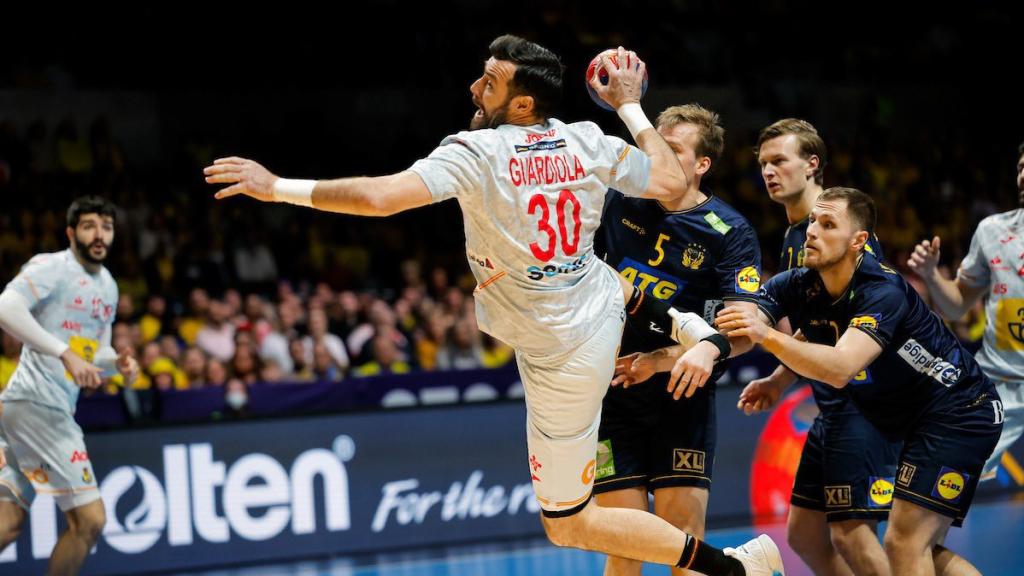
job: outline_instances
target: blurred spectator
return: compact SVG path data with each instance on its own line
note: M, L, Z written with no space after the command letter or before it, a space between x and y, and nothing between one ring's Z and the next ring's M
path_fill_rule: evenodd
M296 338L289 342L289 352L293 368L291 372L288 376L289 379L296 382L305 382L312 381L314 378L311 362L307 361L304 344L302 340Z
M172 335L168 334L160 337L158 342L161 355L170 360L176 365L180 365L182 359L181 356L181 347L177 338Z
M337 365L328 347L324 342L319 342L313 345L313 373L316 381L321 382L338 382L342 380L343 376L343 371L341 367Z
M0 356L0 390L4 389L11 376L19 363L21 351L21 343L12 336L0 330L0 335L2 335L2 348Z
M438 368L438 354L441 348L447 346L449 329L452 323L450 317L439 308L435 308L431 311L423 329L418 334L416 341L416 356L420 368L424 370L434 370Z
M222 386L228 381L228 372L224 362L216 358L208 358L206 365L206 371L203 386Z
M279 274L273 254L265 243L261 242L256 234L255 228L249 227L244 241L238 243L233 252L233 259L236 275L245 290L264 291L271 287Z
M248 294L244 300L244 313L236 329L241 332L249 332L254 336L257 346L260 346L267 334L271 332L272 328L271 323L267 320L269 304L263 298L257 294Z
M230 308L229 304L216 300L210 300L208 308L206 322L198 332L194 343L208 355L224 362L230 361L235 351L235 326L229 322Z
M410 372L411 368L407 362L403 360L400 352L389 334L381 333L374 337L371 342L372 354L372 360L358 367L354 373L358 376L371 376L385 374L404 374Z
M201 386L205 380L206 362L206 357L202 350L195 346L191 346L186 349L183 355L182 365L182 370L190 388L197 388Z
M248 416L248 407L249 397L247 384L242 380L237 378L233 378L228 381L224 387L224 399L226 407L225 413L228 418L242 418Z
M278 383L286 380L286 375L274 360L263 360L261 369L259 381L265 383Z
M483 367L488 368L499 368L507 365L514 359L514 349L502 342L487 334L481 334L482 338L482 357Z
M483 354L479 339L479 331L465 319L460 319L451 327L451 337L445 346L440 348L437 355L437 365L440 370L463 370L479 368L483 366Z
M322 308L309 309L308 320L308 327L309 335L303 339L303 345L305 349L307 364L313 363L316 372L315 347L322 344L330 355L332 363L339 371L344 372L349 368L350 362L343 342L338 336L327 332L328 324L326 314Z
M206 290L199 288L194 288L190 291L189 300L189 312L180 322L178 328L179 335L186 344L190 346L196 344L197 337L204 324L205 318L209 315L210 300Z
M291 305L283 303L277 306L276 313L271 324L271 329L264 337L260 345L260 357L265 362L272 362L286 375L293 372L294 367L288 347L290 340L298 337L298 332L295 327L297 318Z
M233 377L239 379L247 384L255 383L259 380L261 369L258 356L255 352L255 348L250 345L246 345L237 347L231 362L231 370Z
M152 295L147 299L145 312L139 321L139 325L142 332L143 341L148 342L157 338L157 336L163 333L165 318L167 313L166 302L165 298L160 295ZM118 319L123 320L119 314Z

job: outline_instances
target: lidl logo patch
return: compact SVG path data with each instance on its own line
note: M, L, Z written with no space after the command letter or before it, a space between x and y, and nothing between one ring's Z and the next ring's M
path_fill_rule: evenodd
M894 492L894 478L876 477L870 477L869 498L869 505L874 508L888 507L891 504Z
M736 291L739 293L756 294L760 287L760 275L756 267L752 266L748 266L736 272Z
M943 466L940 470L937 480L933 488L932 496L940 498L948 502L958 502L962 495L970 476L959 472L950 468Z

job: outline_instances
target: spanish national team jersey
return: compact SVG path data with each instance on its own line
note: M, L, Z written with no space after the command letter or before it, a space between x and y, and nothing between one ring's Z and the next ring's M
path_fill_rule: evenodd
M923 415L955 417L962 408L977 402L990 402L995 397L992 387L971 355L901 276L869 254L865 254L846 292L836 299L829 296L817 272L804 268L786 271L769 280L761 291L758 307L774 321L788 316L795 330L799 328L811 343L834 345L846 329L859 329L877 341L883 352L846 387L858 409L889 439L900 439Z
M118 291L115 281L104 267L95 275L88 273L69 249L61 252L36 255L25 264L17 276L5 288L16 291L30 304L31 313L44 329L69 345L72 351L91 362L100 348L110 345L110 327L114 320ZM19 364L2 396L3 400L19 400L30 401L71 413L75 411L79 389L58 358L42 354L24 345Z
M598 255L649 296L665 301L675 308L700 315L712 324L716 313L727 300L744 300L755 302L760 285L761 266L760 249L756 233L748 221L729 205L712 195L694 208L676 212L668 212L656 201L628 197L610 189L605 202L604 222L596 240ZM633 330L627 323L622 352L649 351L675 344L669 337Z
M605 135L592 121L567 124L552 118L546 124L529 126L504 125L497 128L463 132L447 137L428 157L417 162L409 169L422 177L435 202L457 197L463 212L468 261L478 282L475 297L480 329L528 354L553 354L575 348L600 327L614 298L622 298L619 283L612 269L594 258L593 237L600 224L605 192L611 186L631 196L642 196L648 185L650 160L643 152L619 138Z
M986 315L989 321L985 328L983 346L976 359L990 377L1008 381L1024 381L1024 208L991 216L980 223L973 237L968 254L962 261L958 274L960 281L969 286L987 288Z
M809 223L809 215L799 222L788 227L785 233L780 260L780 269L791 269L803 267L805 253L806 233ZM847 394L826 384L809 379L802 379L811 386L817 404L820 410L827 412L837 412L849 409L849 398ZM865 247L865 251L875 255L880 261L884 260L882 249L875 234L871 234Z

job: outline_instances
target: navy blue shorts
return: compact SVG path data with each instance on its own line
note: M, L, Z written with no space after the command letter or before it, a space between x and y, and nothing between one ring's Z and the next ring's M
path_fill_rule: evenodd
M808 434L796 475L790 504L825 513L828 522L856 519L885 521L891 508L900 443L888 441L854 408L845 408L837 412L822 413L817 416Z
M612 387L604 400L599 434L595 494L633 487L645 487L651 492L665 487L691 486L710 489L716 440L715 385L712 379L692 397L675 400L666 391L669 373L659 373L646 382L626 389Z
M908 434L900 457L895 486L895 497L952 518L954 526L960 526L971 504L983 466L998 442L1002 429L1002 416L993 409L994 393L981 396L969 404L956 410L956 414L926 415Z

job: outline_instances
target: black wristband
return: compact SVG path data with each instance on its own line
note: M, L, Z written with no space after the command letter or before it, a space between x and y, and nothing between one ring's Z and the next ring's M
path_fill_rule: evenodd
M731 353L731 345L728 338L720 334L717 333L702 339L701 342L706 341L710 342L719 349L719 355L715 362L716 364L727 359Z

